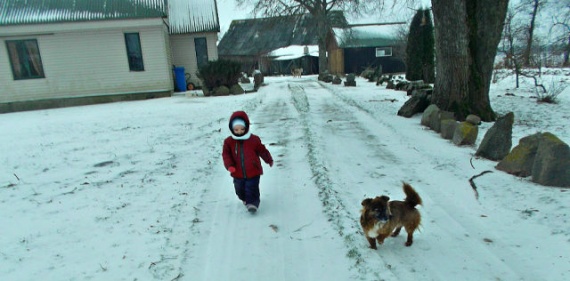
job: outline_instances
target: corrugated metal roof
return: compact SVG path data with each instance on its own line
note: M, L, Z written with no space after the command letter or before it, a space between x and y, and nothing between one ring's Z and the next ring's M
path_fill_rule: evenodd
M233 20L228 30L218 44L218 54L221 56L247 56L264 54L277 49L293 45L317 45L318 35L316 25L313 18L310 14L304 14L302 15L285 16L269 18L263 18L240 20ZM343 19L338 21L338 25L346 25L346 20L341 12L335 13L335 17Z
M0 25L14 25L48 23L69 22L100 20L163 17L166 13L164 0L3 0L0 4Z
M88 21L164 17L168 15L171 34L199 32L219 32L219 23L216 0L0 0L0 25L15 25Z
M170 34L177 34L199 32L219 32L220 30L218 13L216 0L168 0L168 15L170 26Z

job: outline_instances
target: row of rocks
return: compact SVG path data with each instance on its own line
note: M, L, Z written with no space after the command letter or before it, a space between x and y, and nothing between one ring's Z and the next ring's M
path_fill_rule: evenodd
M204 96L220 96L235 95L244 94L244 89L238 84L236 84L229 88L226 86L221 85L223 86L216 87L210 91L207 87L203 87L202 91L203 91Z
M474 115L469 115L464 122L457 122L455 119L454 114L455 113L441 110L434 104L430 104L424 111L421 120L421 124L430 128L440 134L442 138L451 140L455 145L472 145L476 142L478 134L478 126L481 121L479 117Z
M511 152L498 163L496 169L521 177L526 177L530 176L533 182L548 186L570 187L570 147L553 134L548 132L538 133L522 138L517 146L513 148Z
M530 177L533 182L547 186L570 187L570 147L553 134L548 132L535 134L522 138L517 146L511 150L512 142L512 132L514 121L514 114L511 112L503 116L499 117L483 138L475 154L480 157L499 162L496 166L497 169L519 177ZM478 127L481 122L480 117L473 115L469 115L464 122L457 122L452 112L443 111L433 104L424 109L420 123L439 133L445 139L450 139L455 145L474 145L478 135Z
M331 83L335 85L339 85L342 84L342 80L339 75L332 76L334 75L327 73L323 73L325 74L319 74L318 80L321 81L328 83ZM346 81L344 82L344 86L346 86L355 87L356 85L355 76L356 78L355 74L348 74L346 77Z
M240 84L247 84L252 83L250 79L244 72L239 79L239 83L236 84L235 84L230 87L224 85L211 89L211 90L206 87L202 88L204 96L221 96L234 95L238 95L251 92L256 92L259 88L259 87L263 85L264 81L264 76L260 71L256 70L253 74L254 84L253 90L246 91Z

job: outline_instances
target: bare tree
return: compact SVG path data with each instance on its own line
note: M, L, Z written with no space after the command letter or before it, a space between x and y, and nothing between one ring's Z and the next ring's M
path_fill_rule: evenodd
M526 25L526 43L524 51L522 57L523 61L523 65L527 67L531 65L531 60L534 38L535 31L536 27L536 20L539 12L542 8L547 2L547 0L522 0L518 9L522 9L528 11L530 18L528 25Z
M515 45L516 47L517 28L514 22L515 20L516 11L513 9L509 9L505 21L503 32L503 36L502 45L500 51L504 53L505 57L504 60L504 64L505 68L514 68L516 88L519 88L519 75L521 67L520 59L520 55L516 52Z
M550 33L554 33L555 38L553 44L557 44L562 46L564 56L563 59L563 66L570 66L569 57L570 59L570 3L567 1L563 1L555 3L554 8L557 12L553 16L553 24L550 29Z
M235 0L239 7L245 4L250 4L254 7L253 12L254 15L260 15L269 17L295 15L306 13L310 13L315 20L316 27L318 31L319 63L319 73L322 74L328 71L327 46L327 37L331 28L331 22L328 16L331 11L336 10L349 11L353 13L357 13L370 7L374 6L380 9L384 5L384 0L377 1L345 0Z

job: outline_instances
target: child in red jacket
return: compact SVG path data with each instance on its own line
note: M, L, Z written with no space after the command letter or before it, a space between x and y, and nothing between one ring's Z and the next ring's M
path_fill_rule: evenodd
M236 111L231 116L229 122L229 127L232 134L224 140L222 154L224 165L232 176L236 194L250 212L255 213L260 203L259 181L263 171L260 158L264 160L271 168L273 164L273 160L271 154L262 143L258 136L250 133L249 128L250 123L247 114L243 111Z

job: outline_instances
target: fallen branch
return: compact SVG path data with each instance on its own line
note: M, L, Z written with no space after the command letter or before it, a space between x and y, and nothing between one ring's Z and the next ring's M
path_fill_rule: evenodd
M483 175L487 173L491 173L493 172L489 170L485 170L487 171L484 171L479 174L474 176L469 179L469 182L471 186L474 191L476 200L478 200L479 196L476 185L475 184L473 181L474 179Z

